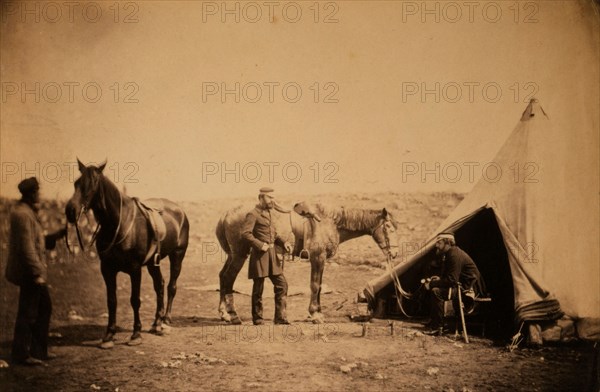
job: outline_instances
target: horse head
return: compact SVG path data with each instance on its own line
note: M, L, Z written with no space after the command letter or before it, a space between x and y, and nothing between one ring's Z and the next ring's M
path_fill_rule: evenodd
M306 218L313 219L318 222L322 221L320 217L309 204L305 202L299 202L294 205L293 210L298 214Z
M395 258L398 256L399 246L398 238L396 232L397 228L397 224L391 213L388 212L386 208L383 208L381 212L378 216L378 220L375 227L372 230L372 236L382 251L390 258Z
M103 175L102 173L107 163L105 162L97 167L91 165L86 167L78 158L77 160L81 176L74 182L74 193L67 203L65 210L67 220L71 223L76 223L77 220L80 214L91 208L93 204L98 202L100 182Z

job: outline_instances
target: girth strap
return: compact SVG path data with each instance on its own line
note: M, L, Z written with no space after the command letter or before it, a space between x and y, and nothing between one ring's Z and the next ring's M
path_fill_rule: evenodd
M143 264L145 265L152 258L154 266L159 266L161 257L161 242L166 236L166 225L161 215L162 211L148 206L142 202L137 198L132 198L142 214L147 220L149 222L152 229L152 242L144 259ZM159 226L161 223L163 227L163 232L161 232ZM158 221L162 219L162 222Z

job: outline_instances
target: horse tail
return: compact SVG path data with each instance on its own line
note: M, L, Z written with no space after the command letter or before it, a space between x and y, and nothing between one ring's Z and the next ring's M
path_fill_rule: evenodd
M216 236L221 247L227 254L231 254L231 249L227 240L225 225L225 222L224 218L220 218L217 224L215 231Z
M180 238L180 244L184 245L186 249L188 244L189 238L189 234L190 224L186 213L182 210L183 216L183 218L180 224L180 233L182 233L182 235Z

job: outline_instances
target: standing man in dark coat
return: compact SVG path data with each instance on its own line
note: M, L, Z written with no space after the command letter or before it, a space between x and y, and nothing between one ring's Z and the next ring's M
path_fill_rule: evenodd
M459 284L464 291L479 290L481 282L481 275L476 265L470 256L456 245L454 235L450 233L441 233L436 239L435 247L437 256L441 257L442 265L442 272L441 277L437 279L433 279L424 286L432 291L431 315L432 317L430 334L442 335L443 331L444 301L456 297L456 291Z
M261 188L258 197L259 201L254 210L247 214L242 230L242 237L251 244L251 250L249 266L249 279L253 279L252 302L252 316L254 325L263 325L263 314L262 297L265 277L269 277L274 286L275 300L275 311L274 324L289 324L286 315L287 282L283 273L283 258L279 259L274 245L283 246L286 252L291 253L291 245L278 235L272 223L271 212L274 206L273 188Z
M42 227L37 215L39 207L39 184L35 176L19 182L18 188L23 197L13 208L10 215L10 233L8 259L6 269L6 279L20 287L19 302L12 347L12 358L14 362L30 366L43 365L43 360L52 359L55 355L48 353L48 333L52 307L47 282L47 265L45 259L45 248L53 249L57 239L62 238L66 233L66 229L50 235L44 236Z

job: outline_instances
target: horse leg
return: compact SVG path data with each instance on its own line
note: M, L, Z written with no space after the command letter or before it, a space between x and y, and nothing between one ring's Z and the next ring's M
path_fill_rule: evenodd
M130 273L131 287L131 293L130 302L133 309L134 315L134 320L133 333L127 345L136 345L141 344L141 332L142 326L139 313L139 309L141 304L140 296L141 284L141 267L139 268L134 267L132 272Z
M220 315L222 319L233 324L241 324L242 322L237 313L234 302L233 287L235 281L246 260L247 254L232 253L231 256L228 256L228 260L231 258L230 262L224 266L220 274L220 279L222 276L222 296L225 302L225 312L227 316Z
M149 263L147 269L153 280L154 291L155 291L157 300L155 318L151 328L149 332L159 334L162 330L162 320L164 316L165 311L164 302L164 280L159 266L155 266L153 263Z
M100 346L102 348L108 349L114 347L114 336L116 333L116 311L117 307L116 282L117 271L110 268L104 263L101 263L101 272L105 283L107 295L107 304L109 317L108 318L108 323L105 335L102 339Z
M226 280L228 278L227 271L230 267L233 259L231 253L228 253L226 260L219 274L220 290L220 299L219 303L218 310L221 320L228 322L231 322L231 317L228 312L227 308L226 297L226 289L227 285Z
M324 271L325 262L324 260L320 267L319 272L319 288L317 296L318 312L321 313L322 313L321 306L320 297L322 290L322 283Z
M311 301L309 306L309 310L313 323L319 324L324 322L324 317L322 313L321 314L320 299L321 282L325 260L324 255L311 255L311 280L310 284L311 290Z
M186 249L184 248L179 248L169 255L170 265L170 277L167 289L168 297L167 302L167 306L165 314L162 321L166 324L172 324L171 315L173 301L177 291L177 280L180 274L182 266L182 262L185 255Z

